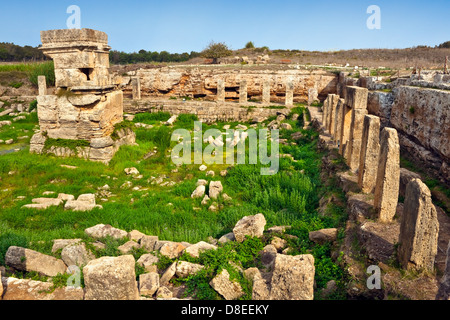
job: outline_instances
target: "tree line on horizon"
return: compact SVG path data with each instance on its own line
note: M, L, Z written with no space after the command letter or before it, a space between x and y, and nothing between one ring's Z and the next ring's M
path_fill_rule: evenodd
M190 53L185 53L187 52L181 54L177 53L170 53L166 51L156 52L141 50L138 52L131 53L127 53L122 51L112 50L110 53L110 62L113 64L130 64L150 62L184 62L197 57L201 57L201 53L193 51Z
M178 53L170 53L166 51L161 52L141 50L139 52L127 53L122 51L114 50L110 51L110 62L113 64L130 64L150 62L168 63L173 62L185 62L191 59L199 57L216 60L221 57L230 55L232 52L225 43L220 43L211 42L207 48L201 52L192 51L189 53L185 52L180 54ZM20 46L13 43L0 42L0 62L29 62L49 60L38 47L26 46ZM434 47L435 48L450 48L450 40ZM255 48L253 42L248 42L245 48L250 49ZM426 46L418 46L414 48L434 48ZM263 48L269 50L268 46Z

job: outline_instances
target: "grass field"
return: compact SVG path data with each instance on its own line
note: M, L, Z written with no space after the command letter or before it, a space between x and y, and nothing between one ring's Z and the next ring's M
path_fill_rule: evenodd
M210 236L216 239L232 230L237 221L245 216L263 213L267 221L267 227L278 225L291 225L292 229L288 233L299 237L293 240L289 239L290 246L294 249L290 254L312 253L315 257L317 290L323 289L328 281L334 279L342 286L345 273L330 257L331 245L316 245L309 241L308 233L319 229L342 226L346 218L341 208L331 208L332 214L324 217L317 214L319 197L326 191L319 180L321 154L316 152L317 133L303 129L302 117L297 121L288 120L294 130L281 130L281 137L292 143L291 134L298 131L303 132L303 138L294 145L280 145L280 153L289 153L298 161L294 162L287 158L280 158L280 172L274 176L260 176L261 165L209 165L207 170L214 170L217 175L213 178L198 170L199 165L183 165L175 172L176 167L170 159L170 150L177 142L169 142L172 131L179 128L192 130L194 117L190 115L180 116L173 128L162 126L159 122L167 120L167 114L142 114L135 117L135 122L143 122L155 125L153 129L135 129L138 146L122 146L109 165L90 162L75 158L58 158L48 155L29 154L28 149L0 156L0 265L4 264L4 256L9 246L13 245L27 247L51 255L52 240L78 238L93 242L85 235L84 230L97 224L108 224L127 231L136 229L148 235L157 235L162 240L183 241L194 243L205 240ZM65 211L62 206L39 211L21 208L34 198L41 197L45 191L54 191L54 198L60 193L79 195L85 193L97 193L97 202L104 207L88 212ZM214 213L200 203L202 199L190 199L198 179L223 182L224 190L233 200L227 203L221 196L217 201L221 209ZM246 255L246 267L251 266L252 259L248 258L248 254L257 252L264 244L259 240L251 239L241 247L226 247L217 252L217 256L229 254L231 249L238 253L236 259L242 261ZM30 137L37 122L36 116L32 115L8 128L0 128L0 139L22 135L25 129ZM199 290L210 278L212 274L203 274L203 278L193 278L188 287L197 291L197 297L204 299L218 298L208 289ZM142 179L136 180L126 175L123 169L135 166L142 175ZM152 183L157 177L163 177L165 181L174 181L176 185L163 187ZM117 254L117 246L121 244L116 242L97 255ZM206 256L203 262L212 261L215 269L222 267L219 259ZM209 126L203 123L203 131L213 128L222 129L225 122ZM144 161L146 154L157 146L158 154ZM113 196L107 197L100 189L107 184ZM227 177L220 177L219 171L229 168ZM133 184L131 188L122 187L127 180ZM69 169L60 165L70 165L78 168ZM303 112L302 106L293 111ZM139 191L131 189L139 186Z

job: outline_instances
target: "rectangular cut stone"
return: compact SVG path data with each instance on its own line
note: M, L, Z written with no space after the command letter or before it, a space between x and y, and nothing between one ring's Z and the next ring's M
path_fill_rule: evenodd
M106 33L90 29L62 29L58 30L41 31L41 35L42 47L40 48L44 54L52 58L55 66L55 77L56 87L95 86L107 85L110 84L109 66L109 50L111 49L107 44L108 38Z
M352 110L349 106L347 102L343 105L342 112L342 123L340 137L340 143L339 152L343 157L347 159L348 157L348 144L350 136L350 131L352 123Z
M330 98L331 97L327 96L323 103L323 114L322 121L325 131L328 126L327 124L328 122L328 110Z
M364 118L367 113L367 109L352 109L352 126L350 132L348 151L348 155L347 162L353 172L359 169L359 159L361 151L361 144Z
M359 161L358 180L358 184L364 193L372 193L375 187L377 176L377 172L380 148L379 136L380 134L380 118L372 115L366 115L364 119L361 147L361 152Z
M334 134L335 118L335 113L337 105L339 100L339 96L334 94L331 95L331 100L329 104L329 110L328 115L329 119L328 121L328 125L327 129L334 139L333 132Z
M342 110L345 106L345 100L343 99L339 99L335 111L334 133L333 135L335 143L339 148L340 144L340 139L341 139L340 135L342 128Z
M268 81L264 81L262 87L262 103L265 104L270 104L270 100L271 95L270 88L270 82Z
M388 223L392 221L395 215L398 202L400 174L400 149L397 130L390 128L384 128L381 133L380 152L374 198L374 204L380 221Z
M140 78L138 77L134 77L131 79L132 87L132 94L133 100L140 100L141 98L141 91Z
M424 270L433 271L435 259L437 252L438 244L439 224L436 209L432 202L431 193L427 186L419 179L413 179L407 186L403 212L400 229L398 255L399 261L404 268L410 270Z
M248 95L247 91L248 89L247 82L246 80L242 80L240 83L239 98L239 103L244 105L248 103Z
M311 106L313 103L318 101L318 92L316 88L309 88L308 91L308 106Z
M367 109L368 91L368 89L366 88L357 87L353 86L347 86L347 88L346 101L350 108L355 109Z
M47 95L47 90L46 77L44 76L38 76L38 82L39 94L40 96L44 96Z
M291 107L293 106L294 90L294 86L292 81L290 81L286 83L286 99L285 104L287 107Z
M225 84L224 80L220 79L218 80L217 81L217 101L220 102L225 102L226 94L225 88Z

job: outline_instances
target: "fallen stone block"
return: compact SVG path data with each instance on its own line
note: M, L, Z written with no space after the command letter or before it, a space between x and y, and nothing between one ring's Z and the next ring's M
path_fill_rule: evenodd
M239 298L244 295L242 288L239 283L230 280L230 276L227 270L225 268L221 273L211 280L210 283L211 287L227 300L235 300Z
M89 262L83 269L85 288L85 300L137 300L139 296L138 286L136 281L135 268L135 261L134 257L130 255L114 257L103 257Z
M234 236L235 234L236 241L240 242L244 241L246 236L255 237L262 237L266 223L265 217L261 214L257 214L257 215L245 217L239 221L236 225L233 230Z
M21 247L11 246L6 253L5 258L5 264L14 268L18 270L30 272L30 271L34 271L47 276L53 277L59 274L65 274L67 267L63 261L54 257L43 254L33 250L27 249Z

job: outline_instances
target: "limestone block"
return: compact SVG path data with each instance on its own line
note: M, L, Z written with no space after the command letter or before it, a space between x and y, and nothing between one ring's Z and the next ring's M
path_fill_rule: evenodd
M44 76L38 76L38 80L39 96L43 96L47 95L47 90L46 77Z
M154 295L156 293L160 286L160 281L158 273L154 272L153 272L145 274L141 274L139 278L139 289L140 295L150 296L150 297Z
M339 99L335 110L335 119L334 123L333 136L336 146L338 146L339 148L340 142L340 135L342 128L342 109L344 108L345 104L345 100L343 99Z
M336 110L339 100L340 99L338 95L332 94L328 96L332 97L331 98L329 105L328 120L328 125L327 129L330 134L331 134L334 139L335 137L333 136L334 132L335 122L336 114Z
M347 86L346 91L347 92L346 99L347 105L352 109L367 109L368 91L368 89L366 88L357 87L353 86Z
M217 80L217 101L220 102L224 102L226 97L225 83L222 79L218 79L220 80Z
M281 254L277 254L274 264L274 269L271 284L271 289L269 297L269 300L313 300L314 296L314 278L315 274L314 259L313 255L308 255L290 256Z
M211 250L215 250L218 248L217 247L211 244L202 241L198 243L193 245L192 245L185 249L185 252L192 256L197 258L199 257L201 252Z
M384 128L381 133L381 138L379 162L374 197L374 205L380 221L383 222L390 222L395 215L398 201L400 173L400 149L397 132L395 129L389 128Z
M265 217L261 214L256 214L258 215L244 217L236 224L233 230L235 237L236 241L241 242L245 241L245 236L256 237L262 237L266 223Z
M376 184L378 164L380 148L379 136L380 134L380 118L370 115L366 115L364 119L363 130L361 145L361 150L359 162L358 177L358 184L364 193L373 193Z
M176 272L176 276L180 278L184 278L197 273L204 268L204 266L199 264L191 263L184 261L180 261L177 263Z
M400 180L399 195L405 198L406 188L410 181L412 181L414 179L421 179L421 177L418 173L412 172L404 168L401 168L400 171Z
M247 80L243 80L240 82L239 97L239 103L245 106L248 102L248 89Z
M293 106L294 98L294 85L292 81L290 81L286 83L286 91L285 104L287 107L291 107Z
M1 290L2 286L5 288L3 298L3 300L23 301L38 300L53 300L57 301L70 300L84 300L84 292L83 288L66 287L53 289L53 282L44 282L27 279L18 279L10 277L9 278L5 278L1 278L0 285L0 297L2 292Z
M262 103L265 104L270 104L271 96L271 94L270 89L271 91L270 82L268 81L263 81L262 88Z
M133 77L131 78L132 90L132 94L133 100L137 100L141 99L141 87L140 78L138 77Z
M136 281L135 268L135 261L133 255L124 255L126 256L112 257L102 257L102 258L90 261L83 269L85 288L85 300L137 300L139 296L138 286Z
M78 95L68 96L67 100L73 105L77 107L88 107L97 103L101 100L101 96L92 94L84 94L82 95Z
M343 106L342 111L342 117L341 115L342 123L340 135L340 141L339 152L344 158L348 159L348 144L350 137L350 132L352 124L352 109L348 107L347 103Z
M404 268L416 270L424 269L430 271L434 271L434 264L438 246L439 224L437 216L437 212L432 202L431 193L427 186L420 179L413 179L407 186L406 191L403 214L402 216L400 230L398 254L399 261Z
M358 170L360 162L359 160L361 152L361 145L363 129L364 118L367 113L367 109L359 108L361 109L353 108L352 111L352 124L350 132L349 143L348 147L349 149L348 154L347 163L350 167L352 171L356 172Z
M74 243L63 248L61 253L61 257L64 262L67 266L72 266L77 265L75 266L81 267L87 264L92 260L96 258L91 252L87 250L84 243Z
M157 268L156 264L159 262L159 258L154 255L150 254L144 254L139 258L137 262L138 264L139 265L145 268L146 272L157 272Z
M230 276L227 270L223 269L221 273L211 280L210 285L215 290L227 300L235 300L241 297L244 293L239 283L230 280Z
M101 239L106 237L109 236L116 239L121 239L127 237L128 233L126 231L115 228L109 225L100 224L84 230L87 235L96 239Z
M42 254L33 250L23 248L14 246L11 246L6 253L5 258L5 264L14 268L18 270L27 271L34 271L47 276L53 277L59 274L64 274L66 271L66 266L62 260L54 258L54 257Z

